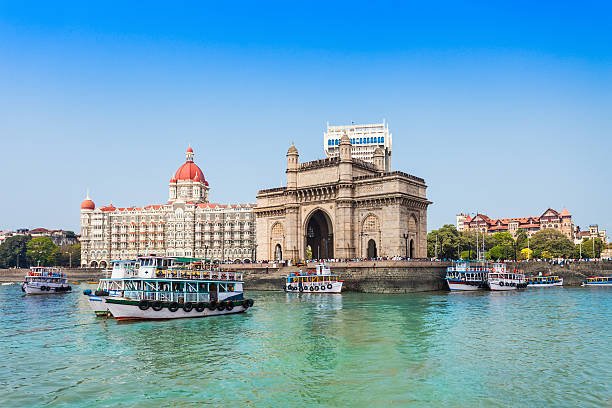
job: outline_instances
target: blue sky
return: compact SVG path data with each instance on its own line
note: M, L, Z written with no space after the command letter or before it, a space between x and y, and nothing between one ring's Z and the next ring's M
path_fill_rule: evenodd
M284 184L285 152L294 140L304 161L323 157L322 139L326 123L339 124L388 121L394 136L393 167L427 179L430 200L429 229L453 222L458 211L481 211L493 216L540 215L547 207L570 209L577 224L610 227L610 154L612 146L612 7L603 2L314 2L101 2L0 2L0 174L3 182L0 228L39 227L78 229L78 209L88 187L97 206L111 202L119 206L161 203L167 199L167 181L183 160L188 142L194 147L197 161L211 184L211 200L217 202L254 202L257 190Z

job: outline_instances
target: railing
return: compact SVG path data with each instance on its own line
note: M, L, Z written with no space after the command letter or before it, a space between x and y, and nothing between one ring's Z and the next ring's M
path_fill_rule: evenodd
M157 271L155 275L156 278L174 279L199 280L210 280L233 281L243 281L243 272L211 271L204 271L182 270L170 270Z
M124 296L129 299L140 300L144 299L152 301L173 302L181 303L190 302L196 303L199 302L208 302L210 299L210 293L206 292L181 292L159 291L124 291Z

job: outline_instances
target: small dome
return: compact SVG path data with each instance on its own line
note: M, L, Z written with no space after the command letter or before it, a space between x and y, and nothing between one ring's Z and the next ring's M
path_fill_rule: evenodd
M185 151L188 153L193 153L193 150L191 146L188 146L187 150Z
M346 144L351 145L351 143L350 139L346 133L344 133L340 140L340 143L341 145Z
M95 208L95 204L88 196L81 204L81 210L94 210Z
M289 148L287 154L298 154L298 151L294 144L292 144Z
M384 152L382 148L378 147L377 147L374 152L374 157L384 157Z

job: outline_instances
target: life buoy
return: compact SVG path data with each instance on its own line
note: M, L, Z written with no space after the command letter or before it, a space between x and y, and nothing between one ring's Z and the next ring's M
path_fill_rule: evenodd
M499 285L500 286L504 286L504 282L501 282L500 280Z
M171 312L176 312L178 310L179 306L180 305L176 302L171 302L168 306L168 310Z
M291 291L293 289L291 285L288 285L287 288L288 291Z
M151 306L154 311L159 311L163 309L163 305L161 301L154 301Z
M217 302L213 300L213 301L210 302L207 307L208 307L208 309L212 311L216 309L217 305Z
M138 304L139 309L144 311L148 309L149 307L150 306L148 301L143 299L144 300L140 300Z
M242 301L242 305L245 310L249 308L249 304L248 299L247 301L246 299Z
M205 308L205 304L201 302L200 302L195 305L195 310L198 312L203 312Z
M226 310L230 311L232 310L234 306L232 301L228 301L226 304Z
M183 307L182 307L184 311L188 313L189 312L194 308L193 303L189 302L185 302L187 303L184 303Z
M331 283L327 285L327 289L330 289L331 290L333 286L332 285Z
M300 292L303 292L304 291L304 287L302 286L300 286L299 289Z
M254 300L252 299L248 299L249 308L250 306L251 308L254 304Z
M317 291L319 291L319 286L314 286L314 290Z
M224 310L226 306L224 302L220 302L217 307L217 311L222 311Z
M71 286L67 286L66 289L67 291L71 291L72 290Z
M312 286L310 286L309 289L309 291L312 291L310 292L314 291L314 287Z

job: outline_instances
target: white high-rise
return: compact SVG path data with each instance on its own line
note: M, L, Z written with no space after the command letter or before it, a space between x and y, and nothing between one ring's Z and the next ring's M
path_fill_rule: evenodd
M324 149L327 157L337 157L339 154L339 146L342 135L346 133L351 141L352 149L352 157L374 164L374 156L378 149L384 154L384 167L385 171L391 171L392 134L389 131L388 125L384 120L383 123L371 124L356 124L337 126L333 126L327 125L327 130L324 134Z

